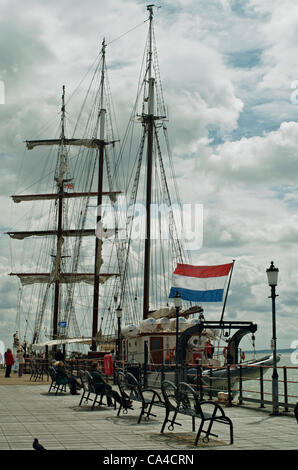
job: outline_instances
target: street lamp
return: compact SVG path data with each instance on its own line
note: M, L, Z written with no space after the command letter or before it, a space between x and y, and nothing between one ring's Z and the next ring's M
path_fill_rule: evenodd
M271 294L270 298L272 299L272 323L273 333L272 338L273 360L272 388L272 404L273 408L272 413L274 415L279 415L278 394L278 375L277 368L276 339L276 320L275 299L278 295L276 294L275 289L277 285L278 275L279 270L274 265L272 260L270 267L266 270L268 281L268 283L271 288Z
M116 310L118 325L118 330L117 345L116 358L118 362L120 358L120 338L121 326L122 310L120 306L120 304Z
M175 372L176 372L175 375L176 387L178 384L178 355L177 350L178 346L178 342L179 322L179 311L182 305L181 296L177 290L174 296L174 303L176 310L176 342L175 357L176 361Z

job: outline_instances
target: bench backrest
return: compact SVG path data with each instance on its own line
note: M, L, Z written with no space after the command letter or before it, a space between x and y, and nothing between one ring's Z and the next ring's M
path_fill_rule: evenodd
M130 400L137 400L142 401L144 400L141 387L134 375L128 372L118 371L117 374L117 383L120 393L122 397L129 397Z
M165 405L168 410L175 410L178 408L179 404L177 398L177 389L176 385L172 382L168 380L165 380L162 382L161 389L164 400Z
M120 371L118 371L117 374L116 379L119 390L121 395L123 396L125 394L126 390L126 385L125 376L124 372Z
M48 369L49 373L50 376L53 382L57 381L56 380L56 373L54 368L50 366Z
M130 392L130 398L136 400L143 401L144 399L142 391L142 388L140 384L136 378L132 373L126 371L125 375L125 379L127 388Z
M91 393L96 393L95 388L93 383L93 379L89 372L87 371L81 370L79 375L84 389L84 391Z
M96 391L94 385L93 378L89 372L87 371L85 371L85 373L88 383L88 391L90 391L92 393L96 393Z
M189 384L183 382L179 383L178 387L172 382L168 380L164 380L161 388L165 404L167 409L172 410L191 410L196 412L196 414L202 417L203 415L198 394Z
M84 370L80 370L79 375L84 391L87 392L89 391L89 382Z
M187 409L194 410L198 416L204 417L203 416L203 412L200 403L199 397L197 393L192 386L187 383L183 382L182 382L178 384L177 395L177 399L179 404L179 408L182 409Z

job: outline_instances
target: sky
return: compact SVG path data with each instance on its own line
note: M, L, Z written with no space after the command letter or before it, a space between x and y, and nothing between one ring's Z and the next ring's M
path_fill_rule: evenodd
M252 321L257 324L256 345L257 349L269 349L272 335L271 301L266 271L272 260L279 269L276 306L277 318L277 347L288 348L298 339L297 301L298 173L298 70L296 65L298 32L298 5L291 1L263 0L161 0L154 11L154 21L163 89L169 116L169 134L180 195L183 203L202 204L204 209L202 248L191 251L193 264L204 265L221 264L236 259L225 315L226 320ZM129 110L136 90L139 66L147 32L147 3L142 0L87 0L83 2L65 0L46 2L42 0L0 0L0 160L1 164L0 205L1 242L0 247L0 337L7 347L11 346L18 300L18 283L8 276L19 242L10 243L5 232L12 228L12 215L14 208L9 196L29 185L36 163L29 154L24 158L24 140L36 137L47 122L57 118L60 104L61 88L64 83L70 96L97 56L103 37L107 42L107 63L114 104L121 111ZM212 320L218 319L218 306L204 304L205 318Z

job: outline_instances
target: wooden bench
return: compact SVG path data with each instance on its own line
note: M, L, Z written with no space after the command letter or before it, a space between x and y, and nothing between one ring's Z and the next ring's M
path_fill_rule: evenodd
M202 442L209 442L209 436L219 437L211 432L214 422L228 425L230 430L230 444L233 444L233 428L232 421L225 415L224 411L220 405L212 401L200 401L198 393L187 383L181 382L176 388L176 385L170 381L166 380L162 384L161 388L166 410L166 415L160 432L163 433L163 432L168 421L170 424L168 428L171 432L176 424L180 426L182 425L176 421L177 414L180 414L190 416L192 420L192 431L195 432L195 418L202 420L195 438L194 445L197 445L201 433L206 434ZM203 430L205 422L209 423L207 430ZM173 413L172 418L170 418L170 413Z
M46 375L48 380L49 375L48 371L43 364L33 361L31 361L30 364L30 381L34 379L35 383L38 380L43 380L43 376Z
M48 393L50 393L52 389L56 390L56 396L60 390L61 393L62 392L66 392L66 386L68 382L69 381L61 380L61 378L57 378L57 376L54 368L53 367L49 367L48 370L49 375L51 379L51 383L49 388Z
M92 402L91 410L93 410L96 403L100 406L101 404L102 406L103 397L107 395L107 394L100 393L96 392L92 376L91 375L88 371L85 371L81 370L79 375L80 377L83 388L83 393L80 400L79 405L80 407L84 399L86 403L90 401ZM116 410L116 404L114 400L114 407ZM90 395L94 396L92 397L94 398L90 398ZM99 397L99 400L96 399Z
M159 394L154 390L146 388L142 388L139 382L134 375L129 372L125 372L119 371L117 374L117 382L123 404L119 407L117 415L118 417L122 409L124 414L127 414L129 409L131 409L131 403L136 402L141 403L141 409L140 414L138 418L138 424L140 423L143 416L147 419L151 416L157 417L151 411L153 406L164 407L164 404Z

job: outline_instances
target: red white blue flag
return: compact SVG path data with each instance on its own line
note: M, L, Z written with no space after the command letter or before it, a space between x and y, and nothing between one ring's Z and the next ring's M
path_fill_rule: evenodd
M233 263L214 266L195 266L184 264L178 264L173 274L171 291L169 297L173 298L177 291L183 300L199 302L217 302L222 301L225 284L228 276L232 267Z

